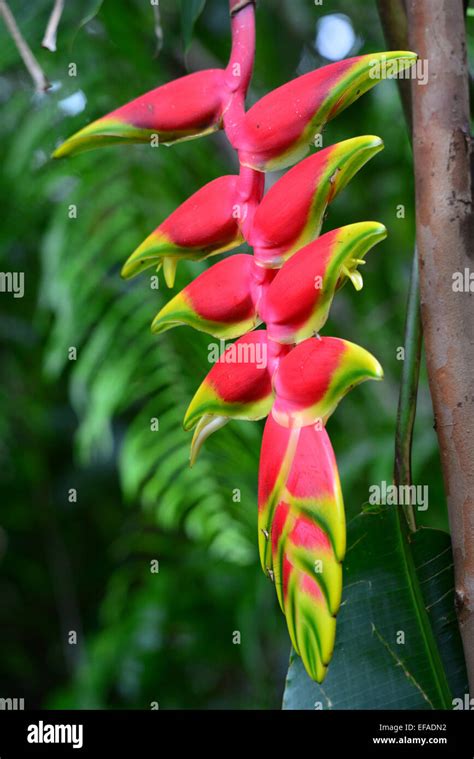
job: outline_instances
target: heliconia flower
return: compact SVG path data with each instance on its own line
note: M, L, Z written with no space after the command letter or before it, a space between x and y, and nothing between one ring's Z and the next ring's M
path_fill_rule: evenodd
M253 246L256 259L261 266L278 267L298 250L319 235L327 206L346 186L356 173L377 153L383 149L383 142L379 137L369 135L353 138L328 147L307 158L291 169L271 187L256 210L252 227L248 236L249 244Z
M386 237L387 233L385 226L376 222L360 222L330 231L300 250L280 269L267 290L260 309L260 315L266 323L269 338L284 343L298 343L318 332L326 322L335 292L342 282L349 277L358 291L362 286L362 278L357 267L365 263L364 256L375 245Z
M302 658L309 675L320 683L324 679L334 646L335 632L335 617L340 605L342 589L342 562L345 553L346 537L344 507L336 461L328 435L324 428L307 427L290 429L281 426L269 415L265 428L262 444L259 473L259 510L258 517L260 557L264 570L274 582L280 605L286 617L291 640L296 651Z
M415 53L407 51L396 51L369 54L339 61L301 76L270 92L249 109L242 124L234 127L226 124L226 131L234 147L238 150L241 163L262 171L266 171L284 168L295 163L307 154L309 147L326 123L336 116L386 76L393 76L414 64L417 58Z
M275 276L276 271L266 270L256 266L252 255L244 254L235 254L207 269L165 305L156 316L152 325L152 331L158 334L178 325L185 324L222 339L229 339L241 336L259 324L258 307L264 285Z
M169 287L173 287L175 268L178 260L185 258L199 260L231 249L241 244L244 240L235 206L238 193L239 177L232 175L217 178L204 186L190 197L150 234L128 259L122 270L122 276L128 278L152 266L158 266L163 260L165 277Z
M307 154L311 142L319 146L322 127L382 79L395 76L415 63L417 54L405 51L371 54L340 61L299 77L266 95L246 112L245 99L255 60L255 0L229 0L233 44L227 68L197 72L152 90L80 130L55 150L56 158L115 143L132 142L168 145L223 129L232 146L238 151L239 176L223 176L202 187L160 224L130 256L121 270L125 279L151 267L162 268L167 285L172 288L179 259L199 260L237 248L244 241L254 248L254 255L236 254L206 270L163 307L153 321L152 330L157 334L183 323L222 339L239 338L219 355L219 345L211 344L213 366L193 397L183 420L184 430L195 429L191 447L191 466L205 440L232 419L257 420L267 416L260 458L258 501L259 554L262 567L273 582L294 646L311 678L322 683L334 648L336 616L342 600L342 564L346 547L344 507L335 457L324 425L346 393L365 379L383 379L382 367L368 351L350 342L317 334L326 321L335 292L349 279L359 291L363 283L358 269L368 251L387 235L383 224L364 222L332 230L317 240L328 205L367 161L383 148L381 139L372 135L358 137L327 147L290 170L264 195L265 171L289 167ZM268 329L255 329L263 320Z
M261 419L269 413L273 401L272 378L272 368L265 330L257 330L240 338L226 348L214 365L197 391L188 408L183 425L185 430L192 429L203 415L222 416L237 419Z
M219 69L211 69L190 74L161 86L139 97L86 126L68 139L54 151L53 156L57 158L81 152L105 145L127 142L138 143L149 143L153 137L161 144L167 145L205 135L221 128L223 113L229 105L232 95L226 85L226 72Z
M383 378L383 371L378 361L366 350L348 341L331 337L309 338L298 345L286 356L282 359L273 380L276 398L272 411L275 421L284 426L304 426L314 424L324 424L346 393L355 386L366 380L379 380Z

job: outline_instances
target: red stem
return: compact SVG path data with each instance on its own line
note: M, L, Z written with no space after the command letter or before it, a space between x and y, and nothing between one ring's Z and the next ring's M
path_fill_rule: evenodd
M254 62L256 37L255 30L255 0L228 0L231 17L232 47L229 62L226 69L226 82L230 91L234 93L231 103L224 116L224 130L231 145L235 148L235 138L241 133L245 116L245 99L252 75ZM252 226L254 214L263 197L265 179L264 174L246 166L240 164L239 203L241 207L242 231L247 241ZM259 305L265 298L266 292L276 274L276 270L266 269L255 264L252 283L253 297L258 309ZM268 340L268 361L270 372L274 373L282 356L287 352L287 347L273 341Z
M230 91L234 94L231 103L224 116L224 128L230 143L234 147L235 138L242 127L242 123L245 116L245 98L252 77L255 53L255 9L253 1L239 9L237 3L230 0L231 13L234 5L237 9L231 15L232 47L229 62L226 68L226 84Z

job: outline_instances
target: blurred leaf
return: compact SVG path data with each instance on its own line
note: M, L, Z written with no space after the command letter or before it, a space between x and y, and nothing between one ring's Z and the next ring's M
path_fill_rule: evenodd
M71 49L74 44L77 36L83 27L93 20L99 13L103 4L104 0L86 0L80 21L75 30L73 35L71 45Z
M180 0L181 12L181 22L184 50L187 51L191 43L195 25L205 6L207 0Z

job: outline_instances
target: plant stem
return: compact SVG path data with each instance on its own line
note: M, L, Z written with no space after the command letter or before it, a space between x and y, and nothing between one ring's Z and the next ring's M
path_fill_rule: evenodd
M56 42L57 30L62 14L64 7L64 0L55 0L54 6L50 16L42 42L42 47L54 52L56 51Z
M390 49L397 50L404 50L408 49L408 29L407 18L404 4L404 0L377 0L377 6L386 41ZM397 82L399 89L406 119L409 128L410 136L412 131L412 122L411 101L410 84L408 79L398 79Z
M417 254L415 249L412 266L408 297L405 331L405 353L404 357L397 415L395 446L394 481L396 485L411 485L412 481L411 459L414 424L415 420L421 356L422 334L419 301L419 280ZM412 503L403 508L411 531L416 531L416 522Z
M404 347L405 351L398 404L395 441L394 481L398 485L412 485L412 447L421 360L422 330L419 302L419 277L416 247L412 264L406 317ZM391 49L407 49L409 45L407 18L403 0L377 0L378 9L387 43ZM409 80L398 79L398 84L410 137L412 136L412 112ZM412 504L407 504L404 509L410 531L416 531L416 521Z
M407 0L408 23L411 46L424 61L429 60L429 82L424 86L413 83L412 93L417 220L417 238L420 278L421 306L428 374L446 491L455 569L455 597L471 692L474 693L474 333L474 302L469 287L462 286L460 293L453 290L453 276L458 272L463 276L474 258L474 249L471 166L471 139L469 131L469 80L466 53L464 9L462 0Z

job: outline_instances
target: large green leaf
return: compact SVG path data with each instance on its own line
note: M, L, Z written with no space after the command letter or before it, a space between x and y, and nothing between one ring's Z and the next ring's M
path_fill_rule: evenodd
M336 647L326 680L320 687L308 677L298 656L292 652L283 703L283 709L450 709L453 697L461 697L468 691L461 643L454 610L452 560L449 537L441 531L421 528L409 541L401 511L391 507L378 513L362 512L350 522L348 532L348 550L345 566L345 589L338 624Z

